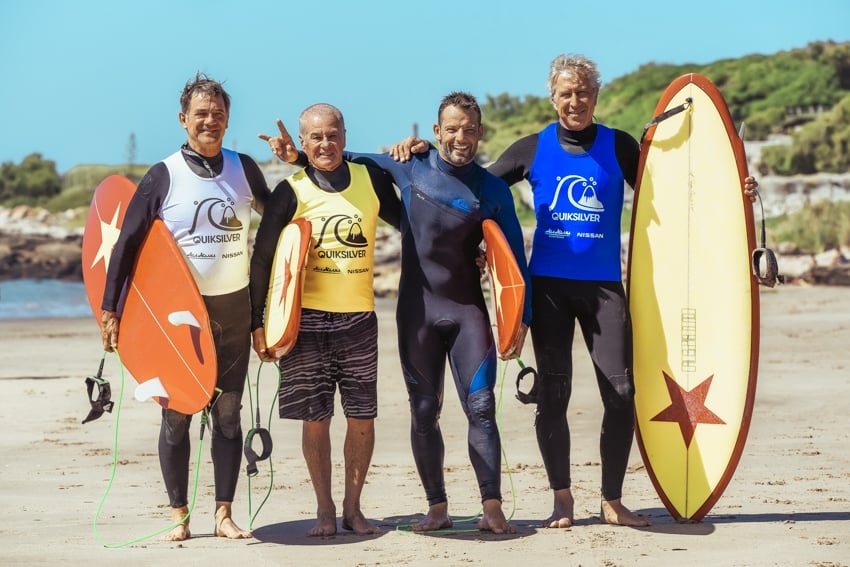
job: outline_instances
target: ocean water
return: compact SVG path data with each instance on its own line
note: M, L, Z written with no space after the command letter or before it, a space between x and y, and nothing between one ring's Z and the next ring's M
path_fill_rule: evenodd
M19 319L62 318L93 317L82 282L68 282L56 280L45 280L22 279L14 280L0 281L0 320Z

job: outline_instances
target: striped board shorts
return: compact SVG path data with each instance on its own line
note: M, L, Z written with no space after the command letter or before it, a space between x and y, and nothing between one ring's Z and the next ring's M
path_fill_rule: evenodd
M280 359L281 383L279 394L279 413L281 418L309 421L321 421L333 417L335 390L338 384L344 414L347 418L374 419L377 415L377 385L378 333L377 318L375 312L336 313L304 308L301 313L300 329L296 343L291 351Z

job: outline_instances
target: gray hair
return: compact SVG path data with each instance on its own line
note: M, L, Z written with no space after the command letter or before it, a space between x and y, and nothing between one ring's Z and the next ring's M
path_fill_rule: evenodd
M316 103L306 108L301 114L299 118L299 131L304 133L304 130L307 125L307 116L314 113L321 114L332 114L338 121L343 128L345 127L342 112L336 107L327 103Z
M561 54L554 58L551 63L548 81L548 86L550 95L550 99L554 99L555 87L557 79L560 75L574 75L584 80L594 87L597 94L601 86L601 82L600 75L595 62L582 55L572 54Z

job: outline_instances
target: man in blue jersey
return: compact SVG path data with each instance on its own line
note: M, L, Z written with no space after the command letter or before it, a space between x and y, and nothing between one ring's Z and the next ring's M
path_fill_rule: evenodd
M150 168L141 180L127 210L120 234L110 259L102 305L101 329L104 349L111 352L118 341L120 298L143 241L155 219L161 218L185 255L206 304L215 342L218 372L215 395L210 406L212 448L216 506L214 515L216 536L237 539L251 537L251 533L238 527L232 520L231 507L238 479L242 455L241 402L250 354L250 309L248 285L248 234L252 208L261 213L270 193L261 170L249 156L221 148L229 117L230 97L221 84L200 73L183 87L179 120L189 139L178 151ZM158 447L160 464L176 527L166 534L165 540L180 541L190 537L188 499L190 445L189 428L193 417L163 408ZM226 207L230 215L225 223L211 213L213 206Z
M419 532L451 527L443 470L444 446L439 421L443 401L445 364L448 360L468 423L469 455L478 481L483 510L478 527L496 533L515 533L502 511L501 478L501 443L495 413L496 348L475 262L482 239L482 219L495 219L505 235L526 276L523 239L509 186L474 163L477 147L483 133L480 108L472 95L455 91L442 99L434 129L440 147L401 164L386 154L348 154L353 161L376 165L390 173L401 192L402 261L397 309L399 352L411 410L411 442L415 461L429 505L426 517L412 527ZM268 139L274 153L289 162L298 158L288 134L279 121L280 136ZM530 318L530 301L525 302L524 325L514 351L519 353Z

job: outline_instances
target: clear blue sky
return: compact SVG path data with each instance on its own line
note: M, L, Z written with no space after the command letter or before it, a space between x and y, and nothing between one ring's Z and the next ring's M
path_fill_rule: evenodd
M186 139L177 119L179 92L198 69L223 82L234 99L225 143L264 162L269 156L266 145L255 137L261 132L273 133L276 116L294 128L301 109L315 102L329 102L344 111L348 133L348 149L372 152L409 134L415 122L424 137L430 137L440 97L453 90L467 90L481 99L502 93L545 96L545 81L550 59L562 52L582 53L596 60L605 82L632 72L645 63L699 64L756 53L769 54L800 47L817 40L850 41L850 0L825 0L758 2L727 0L694 3L665 0L582 2L567 0L418 1L330 0L324 2L187 0L0 0L0 162L18 162L33 151L55 161L60 174L81 163L125 164L130 133L136 135L136 163L154 163L174 151Z

